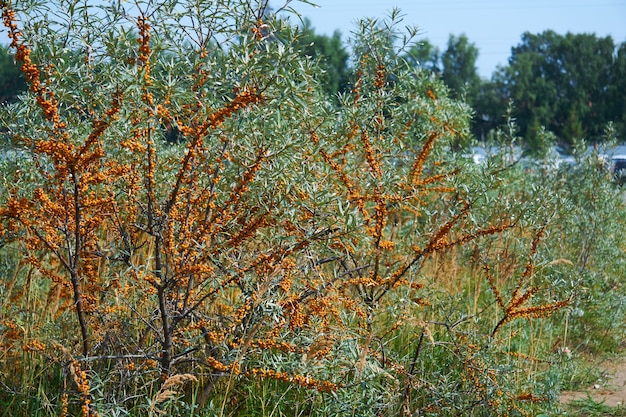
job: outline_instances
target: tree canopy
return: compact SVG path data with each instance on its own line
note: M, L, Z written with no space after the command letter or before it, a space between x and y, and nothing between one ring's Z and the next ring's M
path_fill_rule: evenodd
M26 84L23 76L20 71L19 65L16 63L13 55L7 46L0 46L0 103L5 103L14 101L19 93L26 89Z
M463 98L474 110L472 131L477 140L485 140L503 121L507 104L512 103L516 122L527 145L532 150L535 146L537 128L542 127L553 133L559 142L567 146L578 138L593 142L601 140L608 123L612 122L619 138L626 139L626 107L623 93L626 89L626 43L616 44L611 37L599 37L594 34L561 34L548 30L538 34L524 33L519 44L512 47L508 64L497 69L490 79L480 79L475 65L480 52L477 46L464 34L450 36L445 50L441 51L426 38L407 47L401 56L409 65L439 77L457 98ZM294 42L300 54L319 61L320 70L316 77L326 93L337 103L337 93L347 92L354 74L354 63L349 62L348 44L337 30L331 36L316 33L310 20L305 19ZM26 88L24 80L9 50L4 46L0 51L0 101L7 102L14 100L18 93ZM130 40L128 46L137 40L132 31L125 34Z
M338 30L334 32L332 36L328 36L316 33L309 20L305 19L301 35L297 39L296 45L302 54L309 56L315 60L319 60L319 64L322 71L318 76L322 84L325 91L331 96L335 96L338 92L342 92L347 89L350 72L348 66L348 61L349 55L342 41L341 34Z
M611 88L612 74L614 63L615 44L610 37L599 38L592 34L573 34L559 35L553 31L546 31L540 34L524 33L521 44L512 49L512 54L505 72L506 83L509 96L516 104L519 122L526 139L532 139L532 133L528 127L538 123L557 135L562 142L571 143L581 135L588 139L596 139L601 136L604 127L611 117L611 108L617 105L607 93Z
M532 151L538 146L537 132L543 129L552 133L561 144L568 146L578 139L594 142L602 140L606 128L612 121L619 138L626 139L626 112L624 102L626 63L626 43L616 45L611 37L599 37L593 34L561 34L548 30L538 34L524 33L519 44L512 48L508 64L495 70L490 80L482 79L477 75L476 62L480 50L464 35L450 36L446 50L442 54L426 40L411 48L405 56L407 62L440 77L456 96L464 99L474 110L472 130L476 139L483 140L495 129L504 122L504 116L508 103L512 103L514 110L513 115L528 148Z
M469 104L473 104L480 80L477 71L476 63L479 53L478 48L470 42L466 35L463 34L458 36L450 35L446 51L441 55L442 67L443 67L441 75L444 82L447 86L459 95L463 95L467 97Z

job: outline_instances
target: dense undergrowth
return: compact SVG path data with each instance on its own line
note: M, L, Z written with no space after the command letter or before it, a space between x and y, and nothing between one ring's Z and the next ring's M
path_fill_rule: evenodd
M555 167L549 160L521 164L509 151L517 140L513 121L493 139L502 151L478 166L464 157L471 109L449 97L442 83L398 58L408 37L397 30L398 18L361 22L353 41L355 76L351 93L331 100L317 81L319 68L292 48L299 31L287 21L271 18L262 4L254 7L247 2L135 2L92 6L63 1L53 6L24 1L2 4L4 20L31 90L16 103L2 108L0 318L0 414L13 416L102 415L238 416L531 415L558 411L558 392L581 381L577 357L620 351L623 337L623 199L600 155L576 149L576 165Z

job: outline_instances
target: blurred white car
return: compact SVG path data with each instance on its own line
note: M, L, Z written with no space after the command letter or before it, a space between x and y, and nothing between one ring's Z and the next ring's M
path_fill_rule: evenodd
M626 182L626 154L619 154L611 156L611 167L613 174L615 178L618 182L622 183Z

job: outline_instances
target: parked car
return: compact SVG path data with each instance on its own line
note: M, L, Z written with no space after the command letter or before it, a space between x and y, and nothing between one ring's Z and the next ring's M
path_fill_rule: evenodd
M626 183L626 154L621 154L617 155L613 155L611 158L611 167L615 180L621 184Z

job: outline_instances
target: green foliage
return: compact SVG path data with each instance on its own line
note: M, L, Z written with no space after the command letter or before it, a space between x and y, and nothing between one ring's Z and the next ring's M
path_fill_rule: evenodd
M517 110L516 117L521 135L531 150L536 148L537 133L542 127L556 135L557 142L569 146L578 138L583 138L589 142L597 142L603 140L603 132L608 122L614 122L619 136L624 137L623 81L624 77L624 44L615 45L611 37L601 38L591 34L571 34L561 35L549 30L538 34L524 33L520 44L514 47L508 64L497 69L490 80L483 80L478 77L475 65L479 51L465 35L450 36L446 50L442 54L426 40L410 48L405 57L411 65L420 67L441 77L454 94L469 103L475 111L472 130L476 138L483 141L503 123L501 116L507 102L513 101Z
M440 52L438 48L430 43L428 40L423 40L411 46L406 53L404 57L411 66L416 67L420 67L428 71L435 73L441 73Z
M441 75L445 84L460 97L464 97L470 105L474 104L480 79L477 72L476 63L479 51L477 47L469 41L466 35L462 34L458 36L450 35L447 48L443 53L441 58L443 69Z
M588 417L607 417L611 416L616 417L621 417L626 416L626 410L623 406L611 407L607 405L603 402L597 401L590 397L589 398L574 401L569 408L578 415Z
M606 111L608 112L607 119L615 122L617 131L622 133L622 137L626 136L623 132L626 132L626 105L623 99L623 92L626 87L626 42L622 42L619 46L616 53L611 72L611 76L607 91L608 97L608 104Z
M580 129L568 122L569 118L576 117L586 129L587 140L598 140L601 136L605 125L611 116L608 109L614 105L611 98L603 92L610 88L612 71L614 71L614 58L615 46L611 37L599 38L590 34L573 34L559 35L551 30L538 34L525 33L522 38L522 43L512 49L512 54L506 72L511 98L516 102L519 109L518 117L522 134L526 137L532 136L532 124L537 123L556 134L563 143L570 143L581 134Z
M601 325L607 307L615 320L623 319L622 263L614 260L624 249L618 192L597 155L581 156L574 171L551 167L546 149L555 138L539 127L535 133L539 163L523 164L513 150L519 139L513 119L494 136L501 151L483 164L471 164L460 155L470 136L470 108L447 93L474 78L475 49L465 37L453 38L445 57L448 85L411 63L404 51L423 57L432 54L411 46L416 30L399 31L400 15L395 10L388 19L361 21L353 38L353 88L335 97L347 61L338 36L325 39L269 14L266 2L152 1L98 5L60 1L54 5L20 2L17 19L30 18L13 46L25 62L31 90L0 113L3 129L0 193L0 287L1 407L12 415L84 415L180 416L319 415L333 416L462 415L534 415L556 411L558 392L569 363L565 353L616 349L619 336Z
M309 20L305 20L302 30L302 34L298 37L294 46L298 48L302 54L310 57L315 60L319 60L320 74L319 72L320 82L325 92L331 97L335 97L339 93L347 92L350 74L348 67L349 54L346 50L341 38L341 32L335 31L332 36L316 34Z
M482 80L479 84L473 106L475 113L473 120L473 124L472 131L476 139L484 142L490 134L494 133L498 127L501 127L504 122L503 113L503 109L507 109L508 103L505 92L505 84L496 72L492 80Z
M23 76L20 71L19 66L15 61L13 55L7 46L0 46L0 103L5 103L15 101L19 93L23 92L26 88L26 84Z
M466 102L475 109L472 131L479 139L484 139L488 132L497 126L497 118L501 115L504 100L501 92L497 90L496 84L481 80L477 72L476 63L479 52L477 47L469 41L466 35L462 34L458 36L450 35L446 50L442 53L426 39L416 44L411 46L403 56L409 65L422 69L441 78L445 84L451 91L453 96Z
M570 318L570 334L576 344L580 344L581 349L593 352L619 350L621 342L622 321L614 319L623 315L626 301L620 278L624 272L625 265L623 255L626 236L623 232L624 210L623 191L610 182L611 174L597 154L591 154L580 161L562 184L562 191L567 197L570 205L566 207L567 216L561 221L563 229L579 237L574 242L569 239L563 241L562 248L570 248L571 254L568 258L575 264L577 273L576 281L569 283L580 290Z

